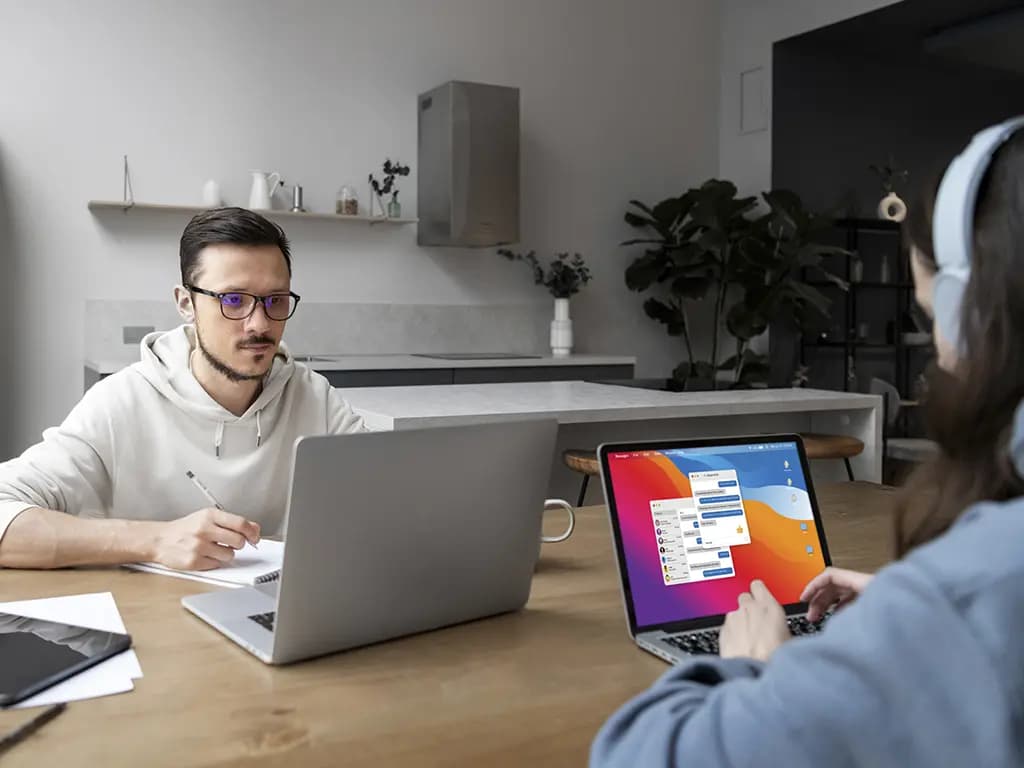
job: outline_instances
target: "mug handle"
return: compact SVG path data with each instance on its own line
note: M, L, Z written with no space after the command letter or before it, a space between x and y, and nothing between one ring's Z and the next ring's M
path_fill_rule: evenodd
M570 537L574 530L575 526L575 511L573 506L568 502L562 499L545 499L544 506L545 511L550 507L559 507L565 510L568 515L568 527L562 534L555 536L541 536L542 543L556 543L564 541Z

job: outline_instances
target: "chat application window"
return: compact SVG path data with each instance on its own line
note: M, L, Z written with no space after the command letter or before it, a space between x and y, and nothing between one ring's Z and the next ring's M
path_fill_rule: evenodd
M697 506L693 498L651 500L650 505L662 577L665 585L670 586L732 576L734 572L728 547L718 547L713 552L704 547Z
M750 534L736 469L691 472L688 476L692 491L700 533L701 545L704 549L715 549L751 543Z

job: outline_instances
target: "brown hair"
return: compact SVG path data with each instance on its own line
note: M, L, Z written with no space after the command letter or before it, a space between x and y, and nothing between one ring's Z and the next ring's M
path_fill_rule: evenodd
M288 239L280 226L253 211L237 207L225 207L204 211L194 216L185 228L181 237L179 251L182 285L194 285L201 270L201 257L203 249L209 245L225 243L254 246L265 245L275 245L280 248L290 276L292 272L290 249Z
M914 471L896 506L895 547L897 556L944 533L970 504L984 500L1002 501L1024 494L1024 483L1014 469L1007 450L1015 411L1024 396L1024 132L1019 132L996 152L979 189L975 214L971 274L964 293L961 312L959 362L951 374L933 365L928 372L925 416L928 433L937 443L940 453ZM937 186L932 184L911 211L903 228L911 244L936 269L931 225Z

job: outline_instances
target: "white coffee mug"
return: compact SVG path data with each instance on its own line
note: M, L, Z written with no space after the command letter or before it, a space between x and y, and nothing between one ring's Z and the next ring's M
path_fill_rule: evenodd
M570 537L574 530L575 526L575 511L573 506L568 502L562 499L546 499L544 503L544 510L546 511L550 508L559 507L565 510L568 515L568 526L564 532L555 536L541 536L539 540L543 543L556 543L564 541Z

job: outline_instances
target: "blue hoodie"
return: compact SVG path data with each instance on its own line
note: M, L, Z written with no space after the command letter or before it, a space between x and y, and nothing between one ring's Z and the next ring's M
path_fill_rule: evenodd
M746 659L698 656L668 672L648 690L620 709L599 732L589 756L592 767L733 766L928 766L1024 766L1024 498L1007 502L978 504L967 511L946 534L880 571L857 601L833 617L819 636L790 640L765 664Z

